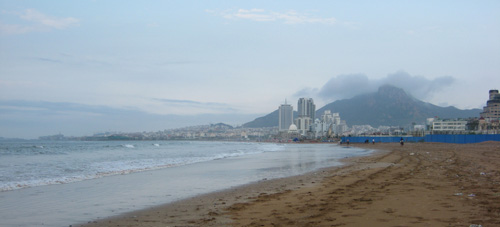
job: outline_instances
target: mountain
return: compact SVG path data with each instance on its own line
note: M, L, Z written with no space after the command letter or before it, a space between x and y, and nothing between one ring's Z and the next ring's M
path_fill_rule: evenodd
M273 112L262 117L257 118L254 120L250 122L248 122L242 125L242 127L247 128L254 128L271 127L278 126L279 122L279 110L278 110L273 111Z
M325 110L329 110L333 113L338 112L342 120L346 120L348 125L369 125L376 127L381 125L392 126L407 126L413 123L420 124L424 124L426 119L437 116L441 118L459 118L478 117L481 109L460 110L454 107L441 107L421 101L409 95L402 89L389 85L384 85L379 88L377 92L360 95L354 97L350 99L338 100L327 105L321 108L316 111L316 116L319 117L323 114ZM258 119L262 126L253 126L256 127L269 127L278 125L278 112L277 110L272 113L263 117L257 119L244 125L256 125ZM264 122L261 118L265 118Z
M257 118L254 120L250 122L248 122L242 125L242 127L249 128L253 128L272 127L277 127L279 123L279 110L275 110L275 111L262 117ZM294 119L297 115L297 113L295 110L293 113Z
M219 129L227 130L229 129L233 129L234 127L230 125L222 123L218 123L216 124L212 124L211 123L210 128Z
M406 126L414 123L421 124L425 123L425 119L437 116L441 118L459 118L478 117L481 110L479 109L461 110L454 107L441 107L421 101L410 96L402 89L389 85L384 85L379 88L377 92L363 95L359 95L350 99L339 100L329 104L317 110L317 116L319 116L326 110L339 113L341 118L346 121L349 125L359 125L368 124L377 127L381 125L396 126Z

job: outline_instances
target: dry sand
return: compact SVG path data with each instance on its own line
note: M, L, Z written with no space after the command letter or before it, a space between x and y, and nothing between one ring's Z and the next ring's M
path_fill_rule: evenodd
M258 183L201 196L167 205L90 223L84 226L469 226L475 224L485 226L500 226L500 142L486 142L478 144L407 143L403 146L396 144L361 144L356 146L387 151L369 157L355 158L347 160L349 164L340 168L331 168L296 177L264 181Z

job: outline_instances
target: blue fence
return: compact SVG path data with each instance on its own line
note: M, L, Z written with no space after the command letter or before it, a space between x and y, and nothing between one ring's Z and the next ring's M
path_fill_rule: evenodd
M469 143L476 143L488 141L500 141L500 134L476 135L466 134L468 135L427 135L424 137L409 137L405 136L401 137L385 137L369 136L347 137L342 137L341 142L345 143L348 139L350 143L363 143L367 141L371 143L373 139L377 143L393 143L400 142L401 138L406 142L429 142L452 143L464 144Z
M346 142L348 139L350 143L363 143L367 141L371 143L373 139L376 143L383 143L400 142L401 138L406 142L424 142L425 137L377 137L363 136L361 137L342 137L342 142Z
M500 134L475 135L472 135L469 134L465 135L426 135L425 137L425 141L428 142L432 142L453 143L457 143L461 144L472 143L476 143L488 141L500 141Z

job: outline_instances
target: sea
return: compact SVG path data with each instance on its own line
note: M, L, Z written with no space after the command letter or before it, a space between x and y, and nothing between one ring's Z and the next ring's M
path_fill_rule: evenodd
M69 226L164 204L208 193L227 189L264 180L300 175L323 168L341 165L340 158L368 155L372 150L349 147L343 147L333 143L310 144L292 143L216 142L192 141L0 141L0 226Z

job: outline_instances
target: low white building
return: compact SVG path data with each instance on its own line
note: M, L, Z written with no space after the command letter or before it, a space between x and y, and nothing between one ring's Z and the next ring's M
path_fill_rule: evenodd
M434 119L432 122L431 132L454 132L465 131L466 129L467 121L463 120L450 120Z

